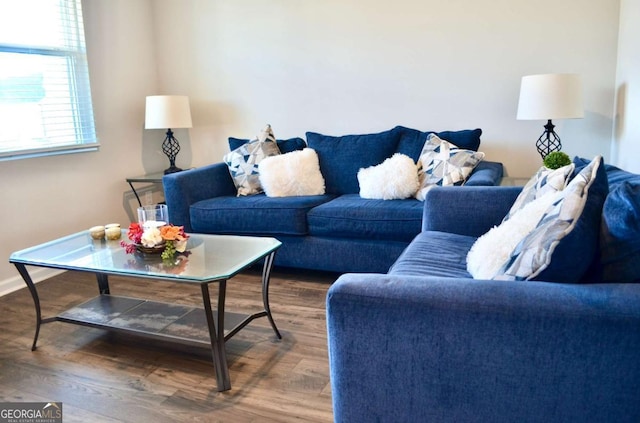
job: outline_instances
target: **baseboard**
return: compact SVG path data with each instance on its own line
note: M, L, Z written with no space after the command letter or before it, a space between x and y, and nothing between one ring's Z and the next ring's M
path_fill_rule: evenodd
M0 281L0 297L26 287L25 283L21 276L17 275L14 277ZM29 269L29 273L34 283L37 283L65 272L64 270L41 268L33 268Z

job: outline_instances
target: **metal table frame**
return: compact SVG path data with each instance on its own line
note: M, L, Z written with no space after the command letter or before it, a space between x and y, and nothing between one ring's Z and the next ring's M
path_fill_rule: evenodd
M163 172L158 172L132 177L127 177L126 181L131 188L137 200L140 207L142 207L142 203L138 193L135 188L134 183L157 184L162 184Z
M243 315L225 312L226 283L228 279L217 279L200 282L202 297L208 332L208 340L198 339L145 330L133 330L129 328L77 317L73 313L74 307L56 316L43 318L38 293L35 285L25 265L95 273L100 295L89 301L102 301L129 300L144 303L148 300L130 299L111 295L108 278L110 274L116 275L157 279L172 282L180 282L180 280L155 276L145 276L137 274L126 274L115 272L99 272L92 270L45 264L40 265L32 262L11 258L10 262L14 264L25 282L33 299L36 312L36 328L32 347L32 351L36 349L41 325L58 321L135 334L160 339L170 339L176 342L192 345L205 345L211 348L213 363L215 368L218 392L231 389L231 385L226 355L225 342L231 338L254 319L266 316L278 339L282 338L272 316L269 304L269 287L270 277L276 250L273 250L252 263L245 265L245 269L264 257L264 263L261 277L263 310L249 315ZM217 314L212 309L209 288L209 284L215 282L219 284L217 303ZM225 321L231 316L235 325L225 333ZM172 307L177 305L172 304L152 303L155 305ZM193 307L194 313L201 309Z

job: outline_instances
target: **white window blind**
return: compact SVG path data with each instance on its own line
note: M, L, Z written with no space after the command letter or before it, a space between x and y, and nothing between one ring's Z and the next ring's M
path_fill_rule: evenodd
M99 145L96 138L91 98L81 6L81 0L0 0L0 160L96 149Z

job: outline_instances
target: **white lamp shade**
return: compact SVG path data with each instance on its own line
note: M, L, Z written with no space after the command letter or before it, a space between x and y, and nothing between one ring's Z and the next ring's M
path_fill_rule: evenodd
M146 96L145 121L145 129L152 129L191 128L192 122L188 96L168 95L160 95L156 96Z
M522 77L517 116L517 120L541 120L575 118L582 118L584 113L581 80L578 74L544 74L526 76Z

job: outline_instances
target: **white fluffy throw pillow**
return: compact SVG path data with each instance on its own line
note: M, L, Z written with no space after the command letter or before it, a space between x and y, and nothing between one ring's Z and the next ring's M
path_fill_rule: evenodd
M305 148L302 150L288 153L276 156L267 157L259 163L259 175L260 182L267 196L272 197L301 196L310 195L321 195L325 193L325 181L320 171L317 153L312 148Z
M524 205L507 220L503 222L498 226L493 228L476 240L467 256L467 271L476 279L493 279L510 258L513 251L519 243L523 240L534 230L545 213L558 197L558 193L550 192Z
M361 198L390 200L393 199L405 199L413 196L419 187L418 174L418 169L413 160L409 157L400 153L396 153L379 165L360 169L357 175L360 189L360 194Z

